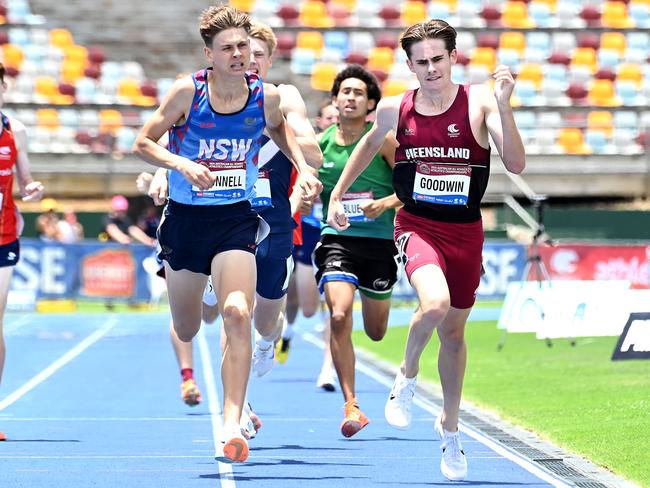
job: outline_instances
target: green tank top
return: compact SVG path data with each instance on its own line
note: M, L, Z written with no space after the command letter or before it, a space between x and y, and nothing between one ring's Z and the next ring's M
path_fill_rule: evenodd
M395 210L391 208L387 210L374 220L367 220L358 206L366 200L371 199L376 200L393 194L392 181L392 169L379 153L373 158L369 165L361 174L344 195L342 199L350 224L349 228L344 231L339 232L326 223L330 195L358 141L351 145L345 146L338 145L335 140L337 125L332 125L322 133L320 145L323 156L323 163L319 171L319 178L323 185L323 190L320 196L323 204L323 217L321 229L321 234L336 234L349 236L379 238L393 240ZM371 128L370 122L365 129L364 134Z

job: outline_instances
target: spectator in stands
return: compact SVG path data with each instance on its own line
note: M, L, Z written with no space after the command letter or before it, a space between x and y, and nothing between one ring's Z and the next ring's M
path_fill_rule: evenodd
M8 297L14 266L18 263L20 256L19 236L23 229L23 221L13 199L13 182L15 173L18 184L18 188L23 201L36 201L41 200L44 188L41 183L32 179L27 150L27 138L24 125L17 120L0 113L0 292L0 380L1 382L5 356L5 347L3 335L3 319ZM4 79L5 67L0 62L0 110L3 104L5 91L7 87ZM0 441L6 440L6 435L0 432Z
M147 235L138 226L134 225L127 215L127 211L129 206L128 200L122 195L114 195L111 200L111 211L107 216L105 220L104 230L108 239L123 244L129 244L135 241L150 246L155 245L155 239Z
M58 241L60 234L58 225L60 220L57 214L58 202L52 198L46 198L42 200L41 205L42 213L36 218L36 230L39 237L42 241L53 242Z
M58 237L60 242L65 243L73 243L81 241L84 236L84 230L82 224L78 222L76 214L72 208L65 208L63 212L63 218L58 221Z

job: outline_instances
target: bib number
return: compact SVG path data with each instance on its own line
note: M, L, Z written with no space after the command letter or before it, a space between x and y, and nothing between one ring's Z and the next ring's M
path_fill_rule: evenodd
M344 208L344 211L350 222L370 222L375 220L366 217L362 209L362 205L370 200L374 200L372 191L367 192L355 192L345 193L342 197L341 201Z
M215 184L209 189L203 190L193 185L191 190L196 196L212 198L241 198L245 196L246 184L246 162L224 161L211 161L199 163L207 166L215 178Z
M262 169L258 171L258 178L254 186L254 193L255 195L251 202L253 207L257 208L268 207L272 205L272 200L269 173L267 170Z
M419 201L432 203L450 205L467 205L468 200L471 176L471 166L465 166L447 165L436 163L420 162L416 164L416 171L412 196L415 201Z

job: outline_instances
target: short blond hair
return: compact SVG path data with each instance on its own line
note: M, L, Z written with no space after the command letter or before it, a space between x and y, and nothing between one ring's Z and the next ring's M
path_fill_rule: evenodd
M251 20L249 15L234 8L229 5L215 5L204 10L201 15L199 26L200 34L207 47L211 48L215 36L225 30L232 28L244 28L248 34L251 28Z
M277 39L271 27L265 24L254 21L251 24L251 28L249 32L249 36L259 40L265 43L268 49L269 56L273 54L277 46Z

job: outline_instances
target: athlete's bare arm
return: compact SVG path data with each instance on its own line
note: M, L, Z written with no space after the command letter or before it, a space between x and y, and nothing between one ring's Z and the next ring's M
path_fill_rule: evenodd
M495 71L494 75L495 82L493 95L487 87L480 87L484 90L481 98L487 128L508 171L517 174L521 173L525 167L525 150L524 145L516 125L510 100L515 84L514 78L507 66L499 65Z
M399 111L402 95L381 99L377 107L376 119L370 130L362 137L352 153L341 175L330 196L327 223L337 230L345 230L349 225L341 201L341 197L358 177L367 167L372 159L382 147L390 133L395 133L397 126Z
M280 105L282 113L284 114L287 122L293 133L306 161L312 168L317 169L321 166L323 158L314 130L308 119L305 104L299 92L295 86L291 85L279 85L278 89L280 93L281 101Z
M395 193L382 198L368 201L360 206L367 218L376 219L387 210L391 208L399 208L402 204L401 202L397 197ZM391 131L386 137L379 151L382 157L391 168L394 168L395 164L395 151L399 144Z
M10 122L14 137L17 152L16 167L17 182L19 187L20 194L23 201L37 201L41 199L43 195L44 189L43 185L39 182L33 180L31 173L27 147L28 146L25 126L18 120L10 118Z
M273 85L264 83L264 107L266 122L266 127L270 137L280 149L294 164L300 175L303 198L307 200L312 200L322 191L322 185L318 179L313 175L302 154L291 129L290 129L280 108L280 94L277 88Z
M203 189L208 189L214 184L214 178L206 166L198 164L185 158L172 153L158 143L163 134L173 126L184 122L190 110L195 91L193 80L190 76L177 79L160 106L146 123L136 138L133 147L133 152L145 161L153 165L178 171L191 183Z

